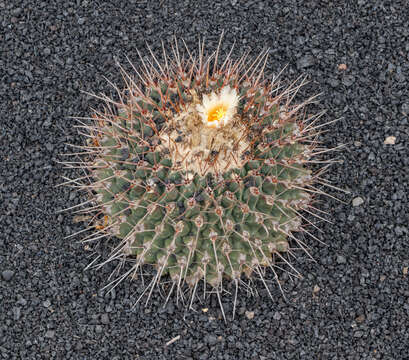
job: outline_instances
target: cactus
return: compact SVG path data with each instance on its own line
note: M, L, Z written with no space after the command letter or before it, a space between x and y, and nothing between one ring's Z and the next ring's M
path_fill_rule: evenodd
M125 275L136 274L143 265L154 265L156 272L144 293L149 292L149 298L155 286L167 275L179 295L183 295L184 284L191 289L192 301L199 282L216 290L219 300L223 280L233 281L237 289L243 277L255 275L261 278L271 296L263 277L265 267L274 270L276 257L284 259L282 254L289 250L289 239L293 239L304 249L303 243L295 237L296 232L307 232L302 225L302 210L310 212L314 193L321 193L313 185L320 175L307 168L311 157L322 151L315 139L317 135L316 116L306 118L304 108L313 98L299 104L292 104L293 97L303 83L296 83L283 90L278 82L264 79L267 52L263 52L254 60L248 62L246 55L235 61L228 55L223 61L219 61L220 42L215 52L206 57L201 42L197 56L185 48L187 55L182 55L176 40L171 57L164 51L160 62L151 50L152 60L143 60L135 78L120 67L126 86L124 90L117 89L118 101L102 95L106 104L103 110L94 112L91 125L81 122L87 132L88 140L80 166L86 170L87 183L73 181L91 194L91 207L80 211L93 213L94 240L108 235L118 239L118 245L114 250L111 259L134 259L134 265ZM121 276L113 286L126 276Z

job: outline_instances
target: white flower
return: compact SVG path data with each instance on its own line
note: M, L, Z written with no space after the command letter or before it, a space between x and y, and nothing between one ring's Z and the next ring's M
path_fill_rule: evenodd
M208 95L203 95L202 103L197 105L196 108L204 124L210 127L220 127L226 125L233 117L236 111L237 106L239 101L239 98L235 89L230 88L230 85L222 88L221 92L217 94L213 92Z

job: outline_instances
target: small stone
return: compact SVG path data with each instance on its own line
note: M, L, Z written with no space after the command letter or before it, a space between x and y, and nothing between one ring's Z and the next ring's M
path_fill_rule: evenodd
M404 267L403 270L403 274L406 275L408 274L408 271L409 267Z
M27 304L27 300L22 297L20 296L22 295L18 295L18 301L17 299L16 304L23 306L25 306Z
M313 289L313 293L315 294L319 292L320 291L320 287L317 285L315 285Z
M171 302L169 302L166 308L167 313L171 315L173 314L175 309L173 303Z
M355 80L355 77L352 75L347 75L347 77L346 75L342 81L344 85L348 87L354 84Z
M280 320L281 318L281 314L279 312L275 312L273 316L273 319L276 320Z
M48 299L44 301L43 304L44 307L47 308L51 306L51 304L50 299L49 301Z
M352 204L354 207L362 205L364 202L364 201L361 197L357 197L353 199Z
M339 85L339 81L336 79L329 79L328 81L329 85L330 85L334 88L335 88Z
M109 324L109 318L108 314L102 314L101 317L101 323L105 325Z
M389 136L384 140L384 144L392 145L395 144L396 140L396 137L392 136Z
M100 333L102 333L103 329L101 325L96 325L95 328L95 332L99 334Z
M48 142L48 143L45 144L46 149L51 152L52 152L54 147L53 146L52 144Z
M399 65L397 68L395 77L397 81L402 82L404 82L406 79L405 75L402 71L402 69Z
M308 55L303 57L297 61L297 67L298 69L302 69L310 67L314 65L315 61L314 57L310 55Z
M13 15L15 15L17 16L21 14L22 10L22 8L16 8L12 11Z
M402 228L398 226L395 228L395 234L398 236L400 236L404 234L403 228Z
M245 315L249 320L252 320L254 317L254 312L252 311L247 311L246 310Z
M12 311L13 313L13 319L16 321L20 319L21 315L21 311L20 307L13 307Z
M89 320L89 324L95 325L99 323L99 316L95 314L91 315L91 316Z
M409 114L409 101L408 103L404 103L401 108L401 112L404 116L408 116Z
M357 141L355 141L354 144L356 147L359 147L363 144L361 142Z
M342 63L343 64L339 64L338 66L338 70L343 71L345 71L347 69L347 65Z
M385 275L381 275L380 277L380 281L383 282L386 278L386 276Z
M217 339L216 336L210 335L207 338L207 343L210 345L215 345L217 343Z
M45 335L46 338L50 339L54 338L55 334L55 331L53 330L48 330Z
M345 264L346 262L346 258L344 256L340 255L338 255L337 258L337 263L340 264Z
M14 275L14 271L10 270L5 270L2 272L2 276L5 281L10 281Z
M85 18L79 18L78 20L78 24L81 25L83 25L85 22Z

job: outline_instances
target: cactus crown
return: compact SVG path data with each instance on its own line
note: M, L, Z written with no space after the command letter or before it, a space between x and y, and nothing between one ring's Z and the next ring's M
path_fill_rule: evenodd
M81 211L94 213L93 223L97 231L92 237L113 236L121 240L110 259L134 258L134 265L127 274L136 273L144 263L156 267L156 274L146 290L151 294L153 289L165 275L170 276L179 297L183 298L184 284L189 285L192 301L199 281L210 285L219 296L224 278L233 281L237 287L244 275L249 277L254 273L265 283L262 273L266 266L274 270L276 257L284 259L283 253L289 250L288 239L296 239L294 232L303 231L300 211L310 208L315 190L311 185L318 176L305 167L312 155L321 151L315 140L314 116L306 119L303 108L312 98L301 104L291 104L292 98L302 84L292 86L282 91L279 82L264 79L267 51L250 62L247 54L235 61L229 56L219 62L219 48L207 57L204 53L204 44L200 43L198 56L187 50L183 56L175 40L171 57L164 51L161 63L151 50L152 60L143 60L135 78L121 68L126 87L123 91L118 90L118 102L103 95L106 104L103 112L94 112L92 125L84 125L90 137L84 153L92 158L80 163L88 175L89 183L80 185L92 195L92 207Z

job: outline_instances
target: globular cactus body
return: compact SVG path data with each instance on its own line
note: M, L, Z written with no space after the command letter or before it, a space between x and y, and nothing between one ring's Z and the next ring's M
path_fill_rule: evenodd
M92 153L92 160L83 164L92 182L83 186L92 194L98 219L95 225L99 234L112 235L122 240L114 252L114 258L130 257L135 260L135 271L145 264L155 265L157 272L151 287L167 274L180 290L186 282L192 289L202 280L219 290L223 277L238 282L243 275L249 276L254 272L260 277L262 268L274 266L272 256L289 250L288 239L294 237L293 232L302 231L300 212L311 204L312 198L309 187L315 178L305 166L318 146L313 140L314 128L305 122L303 109L306 103L293 105L290 100L299 87L292 87L280 92L277 82L264 80L265 53L252 62L246 62L246 56L235 62L228 56L222 64L218 64L219 51L207 57L203 55L203 45L196 61L191 54L186 58L182 58L176 44L171 62L165 52L162 64L153 56L153 63L145 62L136 79L123 72L127 86L124 91L118 91L120 100L105 98L107 105L104 112L94 114L94 124L86 127L89 131L88 153Z

